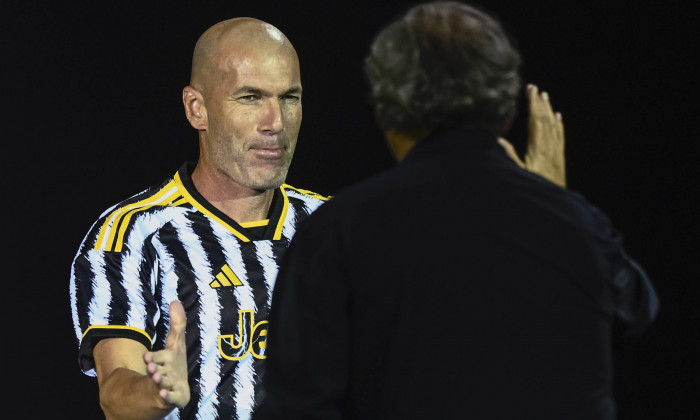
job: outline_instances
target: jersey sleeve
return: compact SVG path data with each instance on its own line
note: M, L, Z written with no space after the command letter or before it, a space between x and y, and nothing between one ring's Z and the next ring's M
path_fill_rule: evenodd
M95 224L82 243L72 264L70 284L70 290L73 324L79 347L79 364L82 371L91 376L95 376L93 350L97 342L103 338L120 337L137 340L150 350L155 338L155 324L160 315L158 305L154 295L154 277L157 273L157 260L155 251L146 238L133 238L140 233L137 229L132 229L135 233L119 252L106 250L96 245L106 225L104 217Z

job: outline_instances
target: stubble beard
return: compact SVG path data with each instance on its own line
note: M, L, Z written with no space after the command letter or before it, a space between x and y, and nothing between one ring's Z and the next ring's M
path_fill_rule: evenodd
M279 166L273 169L256 167L247 171L248 186L249 188L261 191L276 189L280 187L286 180L291 161L291 157L283 161Z

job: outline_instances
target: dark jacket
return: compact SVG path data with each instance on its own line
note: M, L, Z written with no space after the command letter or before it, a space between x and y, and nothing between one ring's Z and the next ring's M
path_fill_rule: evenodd
M621 237L601 212L576 193L557 186L516 166L488 132L456 130L441 132L420 142L398 166L341 192L313 214L297 231L284 260L274 290L269 329L267 371L263 381L265 396L253 420L274 419L557 419L615 419L615 405L612 396L612 352L613 326L634 334L644 329L656 315L658 304L657 296L642 269L624 253Z

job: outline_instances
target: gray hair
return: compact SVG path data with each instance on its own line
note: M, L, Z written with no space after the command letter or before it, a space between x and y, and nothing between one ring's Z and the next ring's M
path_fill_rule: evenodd
M438 1L415 6L407 11L402 17L387 26L377 35L365 60L365 72L369 82L377 119L382 129L407 134L429 133L442 128L464 127L485 128L495 132L502 129L513 111L520 86L519 68L520 56L499 23L495 19L471 6L462 3Z

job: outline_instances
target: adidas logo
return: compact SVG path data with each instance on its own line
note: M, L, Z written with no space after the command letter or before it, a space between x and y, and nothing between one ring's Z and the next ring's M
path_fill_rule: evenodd
M244 285L236 275L235 275L229 266L226 264L222 266L222 267L220 272L216 275L216 279L210 283L210 287L214 288L227 287L232 287Z

